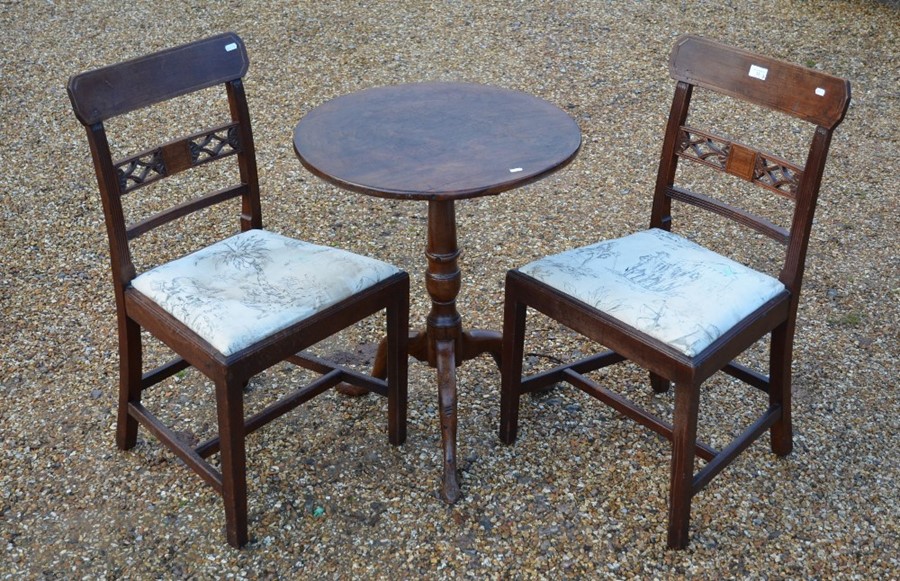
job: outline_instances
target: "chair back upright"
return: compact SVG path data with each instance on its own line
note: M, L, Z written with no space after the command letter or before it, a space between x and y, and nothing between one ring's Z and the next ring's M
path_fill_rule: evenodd
M124 289L137 274L129 245L130 241L162 225L230 199L241 197L240 231L262 227L257 170L249 113L242 81L250 62L243 42L235 33L224 33L200 41L70 77L67 88L76 116L86 129L102 200L110 247L117 302L121 308ZM121 159L113 159L104 123L111 118L221 84L225 85L231 117L225 122L147 149ZM228 157L237 161L240 182L174 204L134 223L126 223L122 199L136 190L187 170Z
M843 119L850 101L849 81L813 70L758 55L695 36L684 36L677 41L670 56L670 74L677 82L666 130L654 197L650 227L670 230L672 226L671 201L676 200L707 210L748 227L784 245L786 249L779 276L792 295L792 310L795 309L801 285L807 246L826 158L833 131ZM815 125L805 164L800 165L719 134L713 130L686 124L695 86L789 115ZM680 160L689 161L745 180L793 202L792 219L786 227L739 206L676 185L676 170Z

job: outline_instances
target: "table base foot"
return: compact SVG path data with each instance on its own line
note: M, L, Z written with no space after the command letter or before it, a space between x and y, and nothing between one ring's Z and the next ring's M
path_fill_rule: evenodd
M499 368L502 338L500 332L481 330L469 330L461 333L457 339L446 339L431 341L427 331L410 331L408 349L409 355L436 368L438 377L438 398L443 457L443 473L440 497L445 503L454 504L461 496L456 457L457 425L457 391L456 368L465 361L474 358L483 353L490 353ZM386 379L386 364L387 344L385 339L379 343L371 374L375 378ZM366 395L369 390L342 382L336 388L339 393L352 397Z
M360 397L368 394L371 392L366 388L346 383L341 383L335 386L336 391L343 395L350 397Z
M441 499L450 504L456 503L460 496L460 487L458 481L456 454L457 416L457 400L456 379L455 342L451 340L443 340L435 342L436 362L438 381L438 394L439 412L443 452L443 476L441 492Z
M501 364L502 335L500 332L476 329L463 332L461 337L459 354L458 352L455 358L458 366L464 361L472 359L484 353L488 353L492 356L499 369Z

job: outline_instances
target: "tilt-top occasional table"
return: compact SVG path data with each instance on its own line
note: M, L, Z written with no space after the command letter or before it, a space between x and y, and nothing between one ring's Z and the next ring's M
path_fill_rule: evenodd
M294 131L294 148L302 164L314 174L342 188L370 196L428 202L428 224L426 288L433 302L425 329L410 334L409 354L437 369L440 420L443 446L443 477L441 495L446 502L454 503L460 496L456 462L457 403L456 366L482 353L489 353L499 362L502 337L497 331L465 330L455 302L461 286L455 212L456 200L497 194L534 182L563 167L575 157L581 145L581 130L570 116L551 103L525 93L486 85L450 82L434 82L377 87L342 96L314 108L301 119ZM372 372L375 377L385 376L383 352L380 348Z

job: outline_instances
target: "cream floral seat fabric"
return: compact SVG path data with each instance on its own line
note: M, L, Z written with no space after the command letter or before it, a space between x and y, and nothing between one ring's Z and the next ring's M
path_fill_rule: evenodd
M393 265L342 250L303 242L263 230L253 229L228 238L196 252L142 273L132 281L132 285L227 356L244 348L264 337L305 319L342 300L399 272Z
M518 270L596 308L692 357L696 355L755 309L786 289L779 280L754 270L672 233L657 228L571 250L535 261Z

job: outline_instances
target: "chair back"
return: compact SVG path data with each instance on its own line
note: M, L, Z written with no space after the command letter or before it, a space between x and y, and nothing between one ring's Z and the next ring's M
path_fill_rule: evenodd
M262 227L255 153L249 115L242 79L248 68L249 61L243 41L233 32L219 35L114 65L79 74L70 78L67 89L75 114L86 129L103 204L118 298L122 290L136 275L129 245L130 241L162 225L238 196L242 199L241 231ZM113 159L105 125L109 119L220 84L225 86L231 118L221 123L119 159ZM238 183L181 200L135 222L126 224L122 199L135 191L185 171L222 159L236 160L240 177Z
M809 236L832 133L845 116L850 100L850 85L848 81L813 70L758 55L694 36L684 36L677 41L670 56L670 74L677 82L667 126L656 185L650 226L670 230L672 225L671 200L677 200L714 213L760 232L786 247L779 278L795 297L799 294ZM687 124L693 91L697 87L782 113L814 125L805 163L799 164L730 138L712 129ZM696 192L676 184L678 161L686 161L740 178L793 203L790 223L781 225L738 204ZM753 128L751 118L745 127Z

